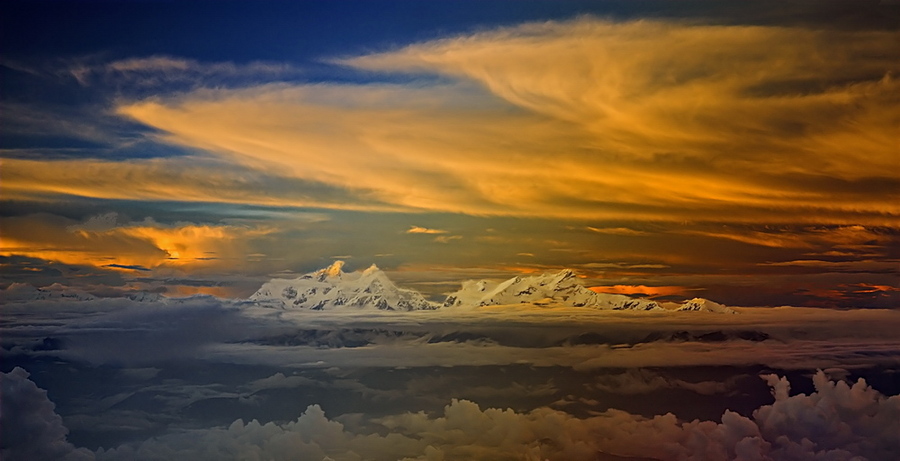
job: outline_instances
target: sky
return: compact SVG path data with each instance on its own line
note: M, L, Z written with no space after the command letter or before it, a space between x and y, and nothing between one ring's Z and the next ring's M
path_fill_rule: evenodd
M645 461L742 460L892 460L900 450L900 154L900 3L894 0L302 1L8 1L0 2L0 432L0 458L6 460L303 459L328 461L459 460ZM413 312L279 309L246 300L264 283L333 266L352 273L376 265L398 286L440 303L466 280L500 281L570 269L594 292L649 298L667 307L698 296L732 307L736 313L608 311L549 302Z
M895 2L803 2L649 1L330 2L4 2L2 50L2 283L83 285L94 292L119 289L246 296L274 273L304 273L342 258L351 269L376 264L439 299L450 280L574 268L594 287L659 297L688 298L697 294L738 306L890 307L898 304L897 271L900 258L900 192L898 7Z

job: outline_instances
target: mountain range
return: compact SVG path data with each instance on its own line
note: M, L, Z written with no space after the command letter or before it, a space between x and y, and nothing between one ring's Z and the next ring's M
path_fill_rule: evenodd
M569 269L533 276L517 276L499 283L485 280L464 282L459 290L452 293L440 304L428 300L417 291L399 288L375 264L361 272L344 273L342 261L337 261L330 266L292 279L273 279L265 284L248 299L258 304L271 307L323 310L352 308L397 311L407 311L445 309L466 309L496 305L524 304L582 307L605 310L656 311L668 310L655 301L615 294L597 293L583 286L575 272ZM736 313L731 308L702 298L693 298L673 310L725 313Z
M274 279L266 283L248 299L263 305L287 308L297 308L315 310L329 310L337 308L351 308L399 311L432 310L439 308L438 304L428 301L417 291L399 288L374 264L364 271L347 273L342 270L343 261L337 261L330 266L301 276L295 279Z

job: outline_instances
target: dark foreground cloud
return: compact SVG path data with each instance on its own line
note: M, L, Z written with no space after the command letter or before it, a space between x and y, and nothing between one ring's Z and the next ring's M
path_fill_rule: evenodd
M900 312L889 310L854 310L741 308L739 316L679 312L633 313L518 305L482 309L409 313L317 312L265 308L209 297L146 300L95 298L79 301L63 297L4 303L0 363L4 376L4 440L45 440L40 445L74 453L84 446L100 459L306 459L318 460L483 459L593 460L606 455L665 460L736 459L748 460L885 459L898 448L895 438L900 411L896 373L900 348L896 335ZM857 382L831 381L825 376L873 379ZM806 376L818 367L829 372L816 375L813 388ZM42 459L28 453L8 455L4 459ZM41 424L6 424L13 417ZM774 404L763 381L773 389Z
M228 426L180 431L142 442L93 453L73 446L64 439L67 431L44 392L28 379L28 373L19 368L2 375L3 393L3 459L121 459L218 460L222 459L425 460L477 459L592 460L605 455L614 455L666 460L734 459L739 460L887 460L900 449L900 396L885 397L861 379L855 383L829 380L821 370L814 376L815 392L790 396L789 380L773 375L761 376L771 387L775 402L758 408L749 418L727 410L720 421L680 421L672 413L646 418L618 410L608 410L587 418L577 418L564 412L543 407L527 412L482 407L470 401L454 399L440 414L408 413L372 419L379 431L365 431L357 418L343 423L328 418L318 405L311 405L295 420L284 424L235 421Z
M8 373L0 373L0 391L2 391L2 405L0 413L0 458L7 460L24 460L41 461L62 460L73 461L94 459L93 453L83 448L77 448L67 441L68 430L63 424L62 418L54 411L55 406L47 397L47 391L39 388L29 377L29 372L17 367Z

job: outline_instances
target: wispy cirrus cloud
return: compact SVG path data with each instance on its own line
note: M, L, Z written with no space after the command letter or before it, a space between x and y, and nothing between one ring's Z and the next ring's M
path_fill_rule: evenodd
M140 87L150 87L175 84L190 84L205 86L213 82L237 84L265 80L277 80L303 75L303 70L289 64L259 61L240 64L232 62L207 62L165 55L128 58L104 63L94 58L82 58L69 63L65 70L58 70L57 74L67 74L76 79L83 87L99 83L121 85L125 84Z
M496 234L430 220L417 221L453 232L409 237L430 250L395 257L420 265L427 256L443 264L476 254L514 272L615 261L664 265L671 271L708 276L727 271L758 275L763 268L792 274L798 270L784 261L893 260L900 224L895 129L900 118L894 30L820 30L797 26L728 26L659 20L618 22L587 17L571 21L535 23L476 32L333 61L363 75L365 81L308 83L290 79L296 69L275 64L213 63L162 55L86 64L85 81L94 87L126 88L114 102L114 117L146 125L134 148L151 145L180 155L112 161L75 155L43 162L23 154L4 160L3 198L20 202L49 203L62 197L142 201L170 201L385 212L450 213L457 219L485 218L483 228L498 227ZM606 270L609 285L698 287L704 283L661 280L653 267L595 268ZM363 248L341 248L334 244L328 254L366 254ZM380 241L374 254L404 252ZM392 221L393 238L410 222ZM510 260L529 253L529 268ZM880 275L851 282L882 284ZM564 221L564 231L550 226Z
M166 132L165 141L216 152L248 166L276 166L304 179L315 177L341 188L372 191L385 202L427 210L516 215L670 220L715 218L727 209L732 220L755 222L896 223L899 210L883 193L833 194L819 178L850 182L871 178L894 183L891 128L900 115L891 100L899 84L890 74L898 70L889 32L840 32L840 37L801 28L694 25L647 21L619 23L585 18L571 22L531 24L414 45L393 51L339 61L357 68L394 73L424 72L445 75L457 80L453 85L274 85L238 90L200 91L172 99L121 104L119 113Z
M389 51L335 61L353 68L396 75L423 73L448 77L451 82L426 79L398 84L271 83L295 69L277 64L204 63L167 56L128 59L86 67L79 76L101 75L126 83L132 79L160 89L154 97L117 103L116 113L159 130L156 141L204 151L251 172L278 171L281 176L319 183L400 208L468 214L671 221L728 219L735 222L896 225L900 215L896 191L894 128L900 117L895 101L899 57L890 31L819 31L798 27L715 26L659 21L614 22L584 17L575 21L534 23L425 42ZM167 93L161 80L183 78L201 83L177 94ZM257 76L257 82L215 89L218 76ZM598 233L625 235L630 227L596 227ZM143 170L153 165L138 163L133 168ZM51 174L41 182L59 183Z
M588 226L587 229L593 232L604 234L618 235L635 236L647 235L647 232L636 230L629 228L623 227L601 228L590 226Z

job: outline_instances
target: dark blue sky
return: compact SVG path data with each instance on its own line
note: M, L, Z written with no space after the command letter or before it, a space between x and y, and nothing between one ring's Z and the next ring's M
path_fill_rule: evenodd
M728 24L814 24L819 27L839 27L892 28L897 26L898 8L888 2L870 1L805 1L791 2L769 1L753 2L652 0L614 1L489 0L485 1L271 1L249 2L223 1L64 1L4 1L2 23L3 55L8 58L36 60L103 53L110 59L139 55L170 54L204 60L245 62L255 60L303 62L337 54L358 54L478 29L531 21L568 19L578 15L590 14L618 19L661 18L703 19Z

